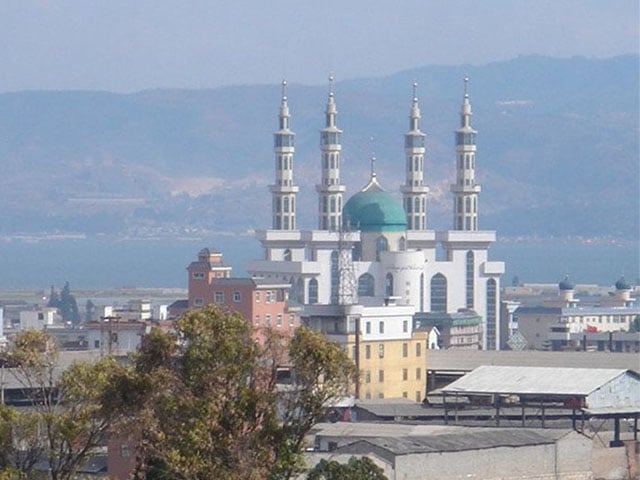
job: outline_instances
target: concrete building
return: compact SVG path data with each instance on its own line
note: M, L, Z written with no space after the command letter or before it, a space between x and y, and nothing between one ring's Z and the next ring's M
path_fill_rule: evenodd
M630 296L631 288L622 278L616 282L615 291L602 301L595 304L588 304L575 297L575 285L566 278L558 284L558 299L539 305L523 305L516 308L513 313L513 318L517 331L526 339L526 349L549 349L572 348L571 338L575 339L596 333L629 332L634 320L640 313L640 307L635 306L635 299ZM625 342L624 347L616 346L613 351L635 351L632 339L631 343ZM599 348L607 348L606 344L601 343Z
M353 456L367 456L382 469L389 480L453 479L468 478L534 479L549 478L572 480L592 480L591 449L591 439L570 430L514 429L476 428L417 425L356 423L348 424L321 425L317 430L314 451L306 453L307 465L313 465L322 459L346 462Z
M415 314L414 318L417 327L435 327L439 333L438 345L438 349L479 349L482 343L482 318L473 311L463 311L453 313L425 313L419 312Z

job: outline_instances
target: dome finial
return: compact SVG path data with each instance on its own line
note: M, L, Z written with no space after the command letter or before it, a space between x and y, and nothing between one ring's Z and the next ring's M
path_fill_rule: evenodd
M466 75L464 78L464 97L467 98L468 98L468 87L469 77Z
M414 81L413 84L413 101L416 102L417 102L417 88L418 84L417 81Z
M375 139L374 136L370 136L371 150L371 177L372 179L376 177L375 164L376 159L375 152L374 143Z
M283 79L282 82L282 99L285 100L287 99L286 92L287 83L286 79Z
M333 97L334 93L334 84L333 86L334 81L334 77L331 73L329 77L328 76L329 84L329 96L332 97Z

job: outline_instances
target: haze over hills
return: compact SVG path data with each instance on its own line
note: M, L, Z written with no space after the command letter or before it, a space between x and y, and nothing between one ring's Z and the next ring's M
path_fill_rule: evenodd
M429 227L447 229L451 222L449 185L454 179L453 129L458 128L463 76L469 75L474 128L478 130L477 178L483 189L480 198L480 228L497 229L501 236L605 236L634 241L639 232L639 56L628 55L608 59L524 57L482 66L426 66L384 77L335 82L338 122L343 131L343 178L349 197L366 183L374 151L379 179L387 190L395 192L404 180L403 135L408 128L412 83L417 80L423 130L427 133L426 182L431 187ZM270 196L267 186L274 180L272 133L276 128L281 86L249 85L206 90L149 90L132 94L80 91L31 91L0 94L0 235L78 232L90 235L104 233L124 236L181 235L220 230L236 232L270 227ZM322 127L327 88L290 84L287 92L296 139L295 180L301 190L298 209L300 227L316 227L316 200L314 185L320 177L318 130Z

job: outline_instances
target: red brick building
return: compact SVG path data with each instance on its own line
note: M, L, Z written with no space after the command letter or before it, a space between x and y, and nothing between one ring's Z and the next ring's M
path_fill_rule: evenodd
M290 284L259 278L230 278L231 268L223 263L222 253L206 248L198 252L198 259L188 266L188 308L199 308L208 304L215 304L239 314L252 323L257 332L258 338L262 337L265 329L270 328L286 334L291 334L299 324L298 310L290 305L288 296Z

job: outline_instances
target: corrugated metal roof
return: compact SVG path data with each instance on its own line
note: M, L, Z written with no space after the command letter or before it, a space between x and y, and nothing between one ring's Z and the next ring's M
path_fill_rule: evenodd
M445 452L486 449L500 447L514 447L547 444L552 444L559 438L567 434L566 430L551 430L545 431L521 429L507 429L495 430L483 429L482 431L444 434L424 436L394 437L374 437L359 440L353 444L339 448L335 453L346 453L354 447L356 443L366 442L384 449L396 455L402 455L418 453Z
M481 366L441 390L446 393L481 394L507 394L560 395L585 396L589 394L619 376L624 375L627 371L623 369L550 368L538 367Z
M439 371L470 371L482 365L526 366L535 367L593 368L599 368L628 369L640 371L640 357L634 353L606 352L552 352L527 350L523 351L456 350L455 350L428 350L428 369Z

